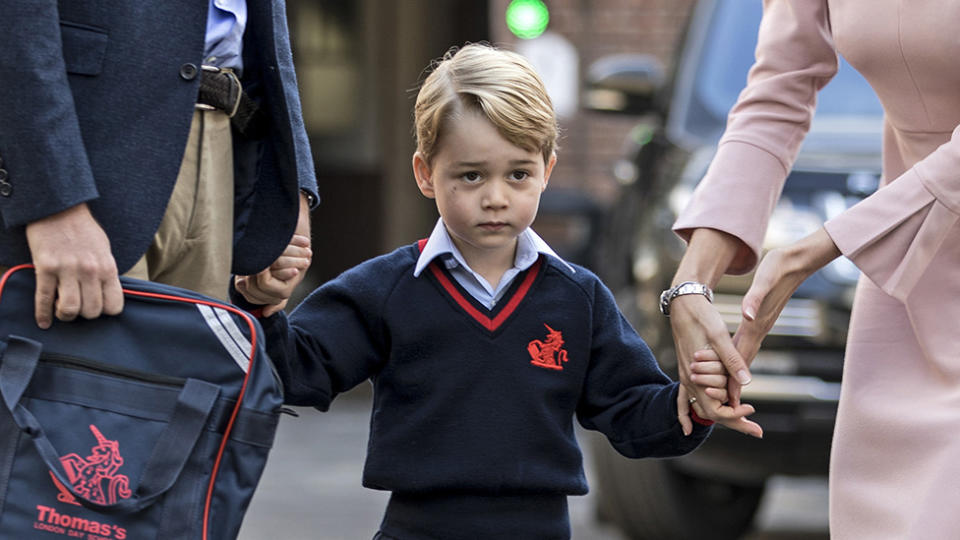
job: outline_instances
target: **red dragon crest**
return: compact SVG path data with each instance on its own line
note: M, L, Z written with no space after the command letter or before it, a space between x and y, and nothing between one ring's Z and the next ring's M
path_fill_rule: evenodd
M548 325L544 324L548 331L548 335L544 341L538 340L534 340L529 343L527 349L532 359L531 363L539 367L555 370L563 370L563 363L567 362L567 351L562 348L564 341L561 332L553 329Z

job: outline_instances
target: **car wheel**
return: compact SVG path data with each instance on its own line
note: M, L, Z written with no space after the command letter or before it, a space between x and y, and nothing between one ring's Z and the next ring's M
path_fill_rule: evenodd
M742 537L750 528L764 491L764 485L740 485L696 476L680 471L670 460L656 459L631 460L617 454L602 437L595 437L593 446L596 480L595 485L598 519L616 524L631 540L693 540L703 538L714 540L735 540Z

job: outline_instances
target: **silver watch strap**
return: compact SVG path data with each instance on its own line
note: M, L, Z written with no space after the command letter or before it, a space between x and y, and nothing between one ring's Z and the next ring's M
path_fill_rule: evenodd
M661 313L669 317L670 311L670 304L676 297L691 294L700 294L706 297L709 302L713 303L713 291L705 284L693 281L684 281L671 288L665 290L661 293L659 306Z

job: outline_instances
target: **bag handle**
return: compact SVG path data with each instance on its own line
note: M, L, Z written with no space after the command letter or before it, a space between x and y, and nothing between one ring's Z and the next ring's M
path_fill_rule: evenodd
M17 426L32 439L34 446L54 476L83 506L106 513L125 514L136 512L148 507L173 486L186 464L203 431L220 392L219 386L196 379L188 379L179 395L169 422L156 443L143 469L137 490L130 498L122 499L112 504L102 504L85 498L74 489L59 458L60 454L53 446L35 416L20 403L22 397L32 378L38 363L42 347L40 343L26 338L10 335L5 351L0 351L0 393Z

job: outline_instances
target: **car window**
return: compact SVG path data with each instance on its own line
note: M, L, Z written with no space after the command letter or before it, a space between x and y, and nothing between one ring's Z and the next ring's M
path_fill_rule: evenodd
M693 97L701 103L694 109L710 115L722 124L729 110L735 102L746 81L747 72L753 63L759 25L762 14L761 1L727 0L718 2L706 35L700 58ZM882 109L874 93L862 76L841 58L838 73L818 95L817 117L825 115L860 116L882 116Z

